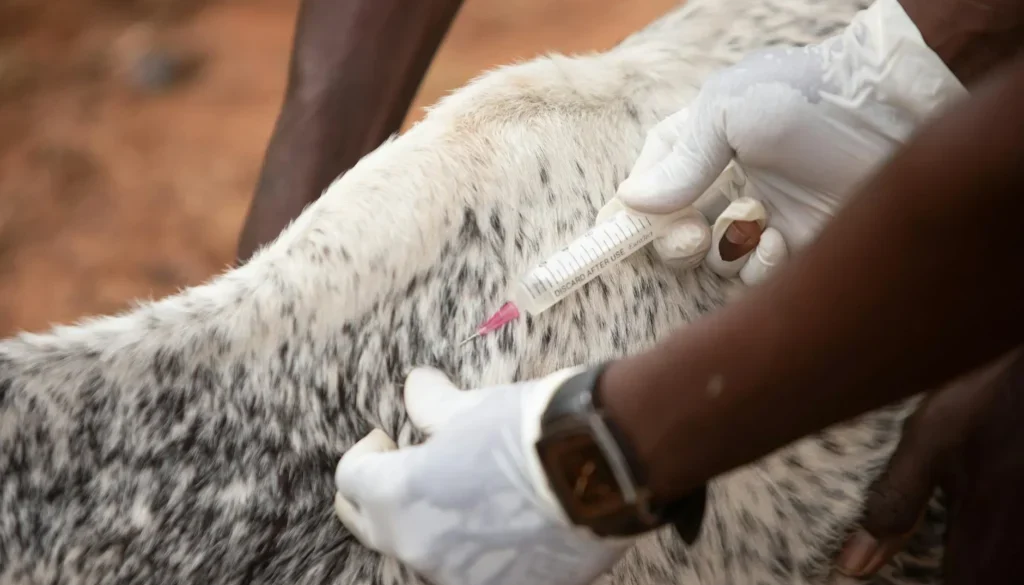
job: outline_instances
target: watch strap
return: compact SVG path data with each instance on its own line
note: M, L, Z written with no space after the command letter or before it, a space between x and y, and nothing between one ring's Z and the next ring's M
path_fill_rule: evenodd
M703 484L690 493L678 499L659 505L655 512L663 524L671 524L678 534L687 545L692 545L699 536L706 510L707 492L707 485ZM634 480L640 485L646 485L648 481L645 469L626 438L619 428L605 415L605 424L616 438L617 445L631 469ZM592 400L595 410L603 411L600 395L596 392L597 382L608 363L604 363L594 369L596 373L591 387Z
M600 398L596 391L597 383L607 366L606 362L580 372L566 380L554 394L541 419L541 429L557 426L558 420L570 412L585 416L595 414L599 420L599 426L608 432L612 440L611 453L606 453L607 457L620 460L628 470L629 478L623 478L637 488L648 485L644 468L624 434L604 413ZM623 535L632 534L654 529L666 524L671 524L679 535L688 545L694 543L699 536L706 508L707 486L703 485L686 496L667 503L650 502L653 519L645 523L638 518L623 522L615 532Z
M671 502L662 509L662 516L666 522L671 523L676 532L687 545L693 545L699 537L706 509L708 487L704 484L686 496Z

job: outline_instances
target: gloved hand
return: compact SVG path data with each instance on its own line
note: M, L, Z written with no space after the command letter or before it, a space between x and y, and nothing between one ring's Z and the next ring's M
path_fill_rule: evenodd
M921 123L967 92L941 59L929 48L897 0L880 0L858 15L843 32L820 43L800 48L772 48L751 56L708 80L690 106L653 127L634 170L619 187L613 207L621 205L642 213L676 213L694 203L733 160L741 174L739 195L759 201L766 207L768 232L763 236L757 250L737 259L724 259L718 248L729 224L739 217L758 215L748 202L746 211L717 219L707 259L709 267L723 276L737 276L753 255L760 264L770 266L785 256L786 248L804 247L843 204L845 198L897 150ZM663 245L658 250L663 257L674 252Z
M422 445L396 450L394 443L379 430L370 434L342 456L336 471L335 513L363 544L401 561L437 585L587 585L611 567L629 547L632 541L603 539L570 524L548 486L533 446L539 435L542 412L559 384L579 370L570 368L534 381L461 393L442 373L431 369L417 369L406 380L405 399L412 422L431 436Z

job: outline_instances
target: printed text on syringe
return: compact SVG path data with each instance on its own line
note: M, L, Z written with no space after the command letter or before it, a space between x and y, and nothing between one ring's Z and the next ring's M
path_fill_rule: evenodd
M638 240L628 247L618 251L608 258L591 267L584 273L578 274L570 281L555 289L552 293L556 296L560 296L568 292L579 283L584 282L590 278L597 272L601 271L610 264L629 254L634 250L649 243L655 237L652 232L649 236Z

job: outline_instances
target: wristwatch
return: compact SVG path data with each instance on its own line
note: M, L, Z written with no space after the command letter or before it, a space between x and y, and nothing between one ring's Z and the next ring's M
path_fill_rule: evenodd
M620 537L635 536L671 523L687 544L694 544L699 534L706 506L707 490L705 485L677 501L657 502L646 485L643 469L624 436L602 410L595 388L606 364L601 364L570 377L559 386L542 415L539 438L535 444L541 465L550 486L569 518L576 525L585 527L602 537Z

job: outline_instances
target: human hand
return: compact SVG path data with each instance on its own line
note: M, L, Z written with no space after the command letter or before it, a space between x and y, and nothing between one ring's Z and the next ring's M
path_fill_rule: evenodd
M1018 350L1013 352L929 395L906 422L901 439L885 470L870 488L860 527L847 541L836 562L838 571L853 578L866 578L876 573L901 551L921 524L929 501L954 461L957 452L983 422L1000 392L1003 379L1009 368L1022 355Z
M732 244L733 249L726 251L725 256L740 257L756 247L765 228L766 212L761 204L751 199L736 199L742 176L733 165L721 174L701 198L701 202L681 208L669 214L670 218L655 236L653 246L662 261L676 268L687 269L695 267L704 260L712 246L712 229L708 219L725 216L733 219L726 229L715 234L717 241L725 240L727 246ZM665 147L649 137L648 142L632 170L632 174L644 173L649 167L661 162L659 149L651 146ZM617 213L629 210L619 197L614 197L599 210L594 224L599 224L610 219Z
M767 229L754 251L736 259L724 258L719 247L730 224L742 217L719 217L712 231L707 263L716 272L729 277L738 275L753 255L769 266L786 255L786 247L799 248L810 242L859 185L908 139L917 127L941 108L967 92L923 39L896 0L881 0L857 15L845 31L820 43L800 48L775 47L753 55L709 79L689 107L667 118L651 130L634 170L620 186L616 198L624 206L643 213L675 213L694 204L733 160L738 174L739 196L760 201L766 207Z
M438 585L519 585L527 582L548 585L587 585L608 569L627 551L632 540L599 538L588 531L571 525L548 487L533 445L539 436L541 415L558 385L579 370L570 368L535 381L462 392L441 373L431 369L416 369L406 379L405 400L412 423L431 436L421 445L400 449L381 431L375 431L347 451L337 466L335 508L337 516L364 545L395 558Z

